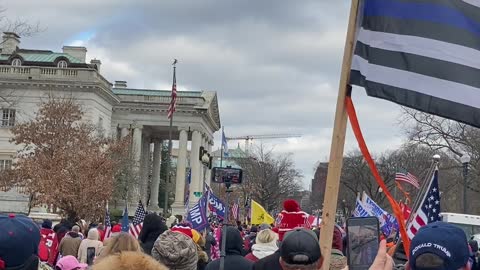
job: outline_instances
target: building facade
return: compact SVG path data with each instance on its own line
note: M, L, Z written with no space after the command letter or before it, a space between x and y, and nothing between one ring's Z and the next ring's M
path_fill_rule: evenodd
M101 61L96 59L86 62L86 47L63 46L63 52L23 49L19 48L21 38L14 33L5 32L3 38L0 60L0 170L10 167L19 148L8 141L12 136L10 129L17 123L28 121L34 117L40 103L51 96L74 98L81 106L85 113L84 120L94 124L107 136L120 138L131 135L135 168L138 172L141 181L129 197L134 205L140 199L151 202L148 207L152 210L158 210L158 188L160 181L160 158L162 142L168 140L169 122L167 114L171 94L170 90L137 89L128 87L126 81L116 81L113 85L101 75ZM184 210L184 197L186 172L190 167L192 171L190 193L203 191L203 175L209 176L209 170L200 164L199 151L201 145L210 152L213 145L213 134L220 129L220 119L216 92L206 91L178 91L177 108L174 116L172 137L174 141L177 162L176 171L172 173L176 180L174 189L175 201L172 207L172 212L182 214ZM28 197L15 189L0 193L0 211L24 212L25 205L28 204ZM153 168L151 177L148 172L150 167Z

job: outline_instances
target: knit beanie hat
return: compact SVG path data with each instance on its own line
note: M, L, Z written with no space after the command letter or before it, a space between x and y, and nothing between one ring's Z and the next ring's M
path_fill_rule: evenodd
M179 232L184 234L191 238L193 238L192 228L186 223L181 223L172 227L171 231Z
M160 235L155 242L151 253L154 258L168 267L177 270L197 270L198 255L196 245L192 239L183 233L168 230Z

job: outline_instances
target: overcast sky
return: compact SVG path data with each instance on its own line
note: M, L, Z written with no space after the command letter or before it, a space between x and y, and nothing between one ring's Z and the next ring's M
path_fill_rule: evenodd
M87 59L96 58L102 60L102 73L109 81L126 80L131 88L171 89L171 60L176 57L180 62L177 69L178 90L212 90L218 93L221 120L228 136L287 133L303 134L302 138L266 141L278 153L292 152L297 168L304 173L304 186L308 188L312 175L315 162L328 160L345 34L350 0L304 0L300 1L270 0L253 1L241 0L137 0L133 1L111 0L44 0L40 1L24 0L0 0L0 6L7 8L6 16L10 18L21 18L40 23L45 31L29 38L22 39L21 48L60 50L63 45L82 45L88 48ZM367 97L363 89L355 88L353 95L362 128L368 145L374 153L397 147L403 141L403 135L398 125L399 107L392 103ZM356 142L350 130L347 136L346 152L357 149ZM216 135L215 150L220 144L220 131ZM236 142L230 142L230 148L236 147Z

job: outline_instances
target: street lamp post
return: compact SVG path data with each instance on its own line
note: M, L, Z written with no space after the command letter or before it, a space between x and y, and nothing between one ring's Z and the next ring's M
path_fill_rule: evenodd
M205 186L207 174L207 170L211 168L211 164L212 160L211 161L210 155L206 149L201 146L200 147L200 161L202 162L203 168L203 187L202 187L205 191Z
M467 188L468 172L468 168L471 158L468 154L464 153L460 159L463 165L463 176L464 180L463 191L463 212L466 213L467 213Z

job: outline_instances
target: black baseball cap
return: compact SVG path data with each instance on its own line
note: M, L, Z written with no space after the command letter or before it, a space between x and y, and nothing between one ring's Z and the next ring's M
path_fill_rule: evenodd
M285 263L297 265L305 265L312 264L318 261L321 257L321 253L318 239L316 235L313 231L306 229L302 228L298 228L288 232L285 236L281 244L280 249L280 254L282 259Z

